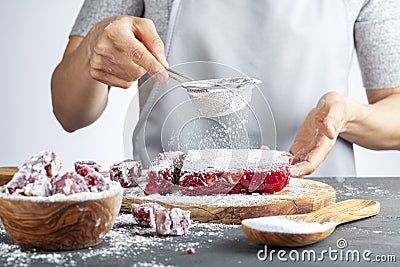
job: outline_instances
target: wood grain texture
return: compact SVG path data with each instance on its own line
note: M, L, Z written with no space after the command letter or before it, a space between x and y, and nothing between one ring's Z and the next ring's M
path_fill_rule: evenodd
M13 166L11 167L0 167L0 186L1 186L9 182L13 176L18 170L18 167Z
M380 203L375 201L370 200L356 199L352 199L339 202L324 208L311 213L299 215L286 216L292 219L298 220L302 220L308 222L317 222L322 223L329 222L333 222L337 225L344 223L353 221L373 216L378 214L380 210Z
M25 248L38 248L46 250L72 250L84 248L97 245L102 241L104 236L112 227L119 212L120 206L122 199L122 190L118 190L114 194L98 199L77 201L79 200L50 201L31 201L28 196L26 199L0 198L0 218L9 237L17 244Z
M179 208L191 211L191 219L200 222L235 224L240 224L243 219L253 218L265 216L280 215L297 214L308 213L332 204L336 202L336 194L334 189L330 186L324 183L303 179L300 183L296 183L299 188L292 188L296 186L290 183L281 191L275 194L278 198L271 198L267 196L261 201L257 200L251 205L246 204L240 205L229 205L229 197L237 197L234 195L228 195L224 197L224 203L218 203L218 200L212 204L196 205L179 204L173 203L163 200L163 195L155 199L144 199L138 195L137 196L125 193L123 198L121 211L130 212L132 203L139 204L147 202L155 202L167 208ZM293 192L303 190L303 192L294 196Z
M333 223L332 227L325 231L305 234L289 233L282 233L263 231L249 227L243 222L242 227L243 231L249 238L257 243L271 246L288 247L297 247L312 244L321 241L330 235L334 230L337 225L373 216L378 214L380 210L380 206L379 202L368 200L364 200L352 199L333 204L319 210L305 214L280 216L278 217L286 218L297 221L303 221L311 223L317 222L320 223L332 222Z

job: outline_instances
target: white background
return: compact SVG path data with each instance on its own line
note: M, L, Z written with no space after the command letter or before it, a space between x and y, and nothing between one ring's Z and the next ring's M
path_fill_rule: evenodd
M67 169L71 169L73 161L79 159L94 159L106 168L111 164L124 158L123 143L123 125L127 108L136 90L121 90L115 89L111 90L109 104L105 112L97 122L90 126L71 134L64 132L52 113L50 87L50 80L52 72L60 60L68 39L68 35L83 1L79 0L44 0L38 1L30 0L0 1L0 23L1 27L0 62L1 87L0 92L0 166L11 165L18 165L24 161L33 153L47 149L52 149L60 155ZM400 176L400 153L396 151L388 152L375 152L356 148L357 176ZM365 103L365 95L361 87L357 69L353 69L353 75L350 83L351 95Z

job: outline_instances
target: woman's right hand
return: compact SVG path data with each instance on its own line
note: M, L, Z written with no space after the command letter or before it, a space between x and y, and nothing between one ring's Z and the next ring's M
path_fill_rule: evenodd
M137 80L147 72L161 83L167 83L169 77L165 70L168 65L164 52L164 45L156 30L154 23L148 19L129 16L116 16L103 20L95 25L88 34L90 66L90 74L93 79L110 86L125 88L129 88L133 81Z

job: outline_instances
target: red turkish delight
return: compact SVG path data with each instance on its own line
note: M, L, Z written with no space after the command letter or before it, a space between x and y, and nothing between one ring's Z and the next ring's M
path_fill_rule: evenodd
M133 187L138 186L137 181L135 180L141 176L142 170L141 162L137 160L128 159L121 162L117 163L110 167L110 176L111 180L120 182L121 186L125 188Z
M212 149L207 150L192 150L187 153L182 168L179 183L183 194L192 195L198 195L250 193L256 192L261 193L273 193L279 191L288 184L290 173L289 167L293 158L289 153L279 151L254 149L250 150L242 149L235 150L227 149Z
M45 175L49 177L53 177L57 176L62 166L61 162L53 151L44 151L38 153L34 155L26 162L19 167L19 171L22 172L33 173Z
M64 175L56 177L51 181L53 189L53 193L55 194L59 193L62 194L69 195L82 192L89 192L89 190L83 177L80 175L74 172L66 172Z
M183 235L187 233L190 225L190 211L185 211L178 208L174 208L170 210L162 209L156 210L155 218L156 226L156 232L161 235Z
M181 168L183 163L184 157L184 153L180 151L175 151L173 152L168 152L160 153L152 162L148 171L148 179L147 184L145 188L145 194L153 194L157 193L162 194L171 193L173 188L173 184L177 184L179 180L179 176Z
M165 208L156 203L144 203L142 204L132 204L131 206L132 214L138 224L139 225L143 227L152 227L152 228L156 227L155 216L157 210L160 210Z

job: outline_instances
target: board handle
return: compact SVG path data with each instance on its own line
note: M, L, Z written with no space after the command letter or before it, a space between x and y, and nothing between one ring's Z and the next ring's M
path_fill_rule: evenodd
M344 223L353 221L373 216L378 214L380 210L380 203L376 201L369 200L355 199L350 199L352 200L347 200L330 205L314 212L308 214L300 215L301 219L308 222L318 222L322 223L329 222L334 222L338 225Z

